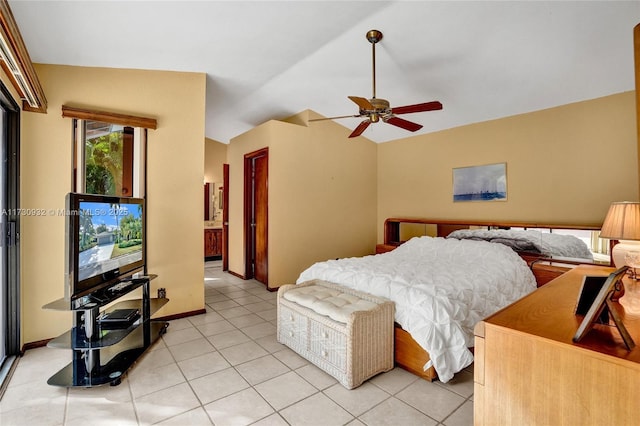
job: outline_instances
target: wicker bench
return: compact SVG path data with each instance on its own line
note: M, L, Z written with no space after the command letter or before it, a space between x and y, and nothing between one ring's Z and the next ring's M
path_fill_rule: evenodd
M348 389L353 389L374 375L392 369L394 365L394 303L388 300L320 280L312 280L296 285L284 285L278 289L278 305L277 338L279 342L284 344L335 378Z

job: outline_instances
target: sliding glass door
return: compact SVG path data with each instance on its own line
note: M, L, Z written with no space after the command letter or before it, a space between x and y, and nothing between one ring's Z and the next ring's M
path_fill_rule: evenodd
M5 385L8 373L20 350L19 345L20 340L19 325L19 240L18 236L19 224L19 126L20 111L17 105L5 87L0 82L0 398Z
M0 235L0 331L0 366L4 363L7 354L6 341L7 334L6 325L6 318L8 311L7 302L7 278L6 269L7 265L6 258L6 245ZM6 211L6 191L5 187L6 177L5 162L6 156L6 146L4 135L3 140L0 144L0 157L2 160L0 179L0 212ZM0 134L5 135L6 111L0 105ZM0 214L0 230L5 231L7 228L6 214ZM6 234L3 231L2 235Z

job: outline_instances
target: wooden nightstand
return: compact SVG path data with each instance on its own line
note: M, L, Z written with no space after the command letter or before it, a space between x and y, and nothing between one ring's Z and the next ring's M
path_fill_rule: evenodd
M388 252L393 250L398 247L397 245L381 244L377 244L376 247L376 254L379 254Z

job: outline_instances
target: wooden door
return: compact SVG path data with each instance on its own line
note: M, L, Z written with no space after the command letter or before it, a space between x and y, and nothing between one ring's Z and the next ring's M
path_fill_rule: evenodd
M267 228L268 210L267 212L268 192L267 182L268 172L268 157L265 155L256 158L255 163L254 188L254 229L255 235L254 278L258 281L268 285L268 274L267 253L268 249Z
M244 211L245 223L245 275L246 279L253 278L268 286L268 154L268 147L245 155L245 166Z
M223 164L223 188L222 190L223 194L222 198L223 206L223 210L222 245L222 267L223 271L228 271L228 238L229 216L229 164Z

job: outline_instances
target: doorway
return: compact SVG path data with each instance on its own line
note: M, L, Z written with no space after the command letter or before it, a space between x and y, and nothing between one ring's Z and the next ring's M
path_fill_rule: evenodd
M268 286L268 148L264 148L245 155L244 160L244 218L245 274L246 279L254 279Z

